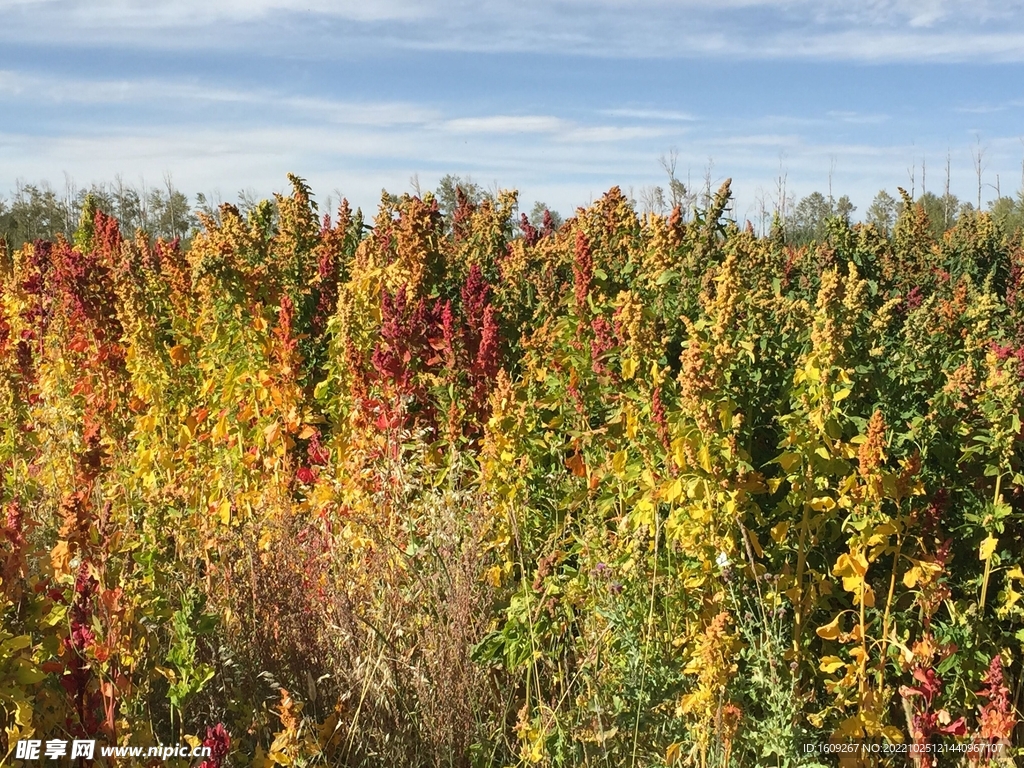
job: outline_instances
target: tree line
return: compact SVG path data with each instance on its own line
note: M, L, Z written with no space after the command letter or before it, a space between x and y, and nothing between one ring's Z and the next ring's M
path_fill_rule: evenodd
M94 208L118 219L123 235L132 237L140 230L153 239L188 241L200 227L200 213L219 221L220 202L200 193L190 197L174 186L170 176L165 176L160 186L132 185L117 177L111 182L95 183L86 188L78 188L70 180L60 192L45 181L35 183L17 182L9 198L0 197L0 239L12 250L35 240L52 240L60 234L70 241L89 198ZM774 229L787 243L798 246L825 239L828 220L838 218L850 224L857 209L846 194L838 198L816 191L775 211ZM641 188L633 205L644 212L665 213L679 205L684 215L706 196L688 187L676 177L674 158L663 161L670 178L667 192L659 186ZM940 237L965 214L975 211L976 206L948 192L940 195L927 191L914 199L924 208L933 236ZM460 193L473 206L496 196L496 190L485 188L470 177L448 174L441 178L434 193L444 219L449 222L457 206ZM864 213L863 221L889 236L904 204L886 190L880 190ZM1012 232L1024 226L1024 188L1014 196L1001 195L988 203L987 210L1003 231ZM557 229L564 217L539 200L524 214L528 223L540 230L546 219ZM255 195L244 190L239 192L236 206L243 212L252 207ZM418 192L418 180L413 180L414 191Z

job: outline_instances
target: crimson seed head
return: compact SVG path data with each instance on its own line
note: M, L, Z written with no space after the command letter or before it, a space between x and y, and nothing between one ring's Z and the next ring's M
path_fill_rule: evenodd
M203 742L203 746L210 749L210 755L200 764L199 768L221 768L223 761L230 749L230 737L222 722L213 727L208 727L206 737Z
M523 234L523 238L527 246L532 246L540 239L540 234L536 228L532 226L527 215L523 213L520 220L520 228Z
M573 269L574 279L574 291L577 307L581 309L587 306L587 299L593 277L593 262L588 241L582 230L577 230Z

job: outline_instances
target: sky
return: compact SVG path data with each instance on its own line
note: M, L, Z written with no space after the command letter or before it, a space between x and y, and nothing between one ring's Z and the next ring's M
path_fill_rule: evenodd
M57 189L113 180L156 186L168 176L184 192L233 201L241 189L260 196L285 189L289 171L308 180L321 203L343 196L371 211L382 193L433 189L445 173L468 177L486 188L517 188L524 211L538 200L567 216L617 184L639 201L643 187L667 184L661 159L675 157L676 175L694 189L733 178L736 219L753 219L776 204L781 184L797 199L815 190L850 195L861 216L879 189L944 192L948 157L952 193L977 202L979 155L983 200L1018 192L1024 167L1024 0L577 0L508 2L447 0L192 0L158 3L148 0L0 0L0 195L20 182L48 181Z

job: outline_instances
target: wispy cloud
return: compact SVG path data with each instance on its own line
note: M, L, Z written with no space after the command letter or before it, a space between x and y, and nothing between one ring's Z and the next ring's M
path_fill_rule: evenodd
M354 47L493 52L524 51L612 56L678 58L717 55L725 57L886 61L1024 61L1024 3L1020 0L870 0L858 4L840 0L608 0L598 2L525 0L513 6L494 0L439 0L430 4L409 0L250 0L188 0L155 4L146 0L95 0L87 5L65 0L0 0L0 39L11 41L52 40L180 49L221 49L258 43L278 53L329 56Z
M498 134L539 133L553 133L564 131L568 128L568 123L556 117L539 115L512 116L508 115L495 115L491 116L458 118L445 121L439 127L455 133Z
M279 117L292 112L296 117L314 115L319 119L342 124L381 126L423 124L441 119L441 113L435 109L407 102L363 102L296 96L287 92L267 88L247 89L212 86L172 80L151 78L111 80L43 76L9 70L0 70L0 99L37 105L48 103L58 106L78 105L104 107L119 105L136 106L166 106L178 112L186 105L242 105L270 112Z
M853 111L832 110L826 113L828 118L845 123L857 125L876 125L887 122L890 118L885 114L866 114Z
M954 108L957 113L984 115L1004 112L1010 109L1018 109L1024 106L1024 100L1018 99L992 104L981 104L961 106Z
M691 122L697 120L695 116L688 113L669 110L628 108L602 109L601 114L614 117L620 117L643 120L678 122Z
M712 157L715 177L731 175L741 199L772 187L782 170L794 195L824 188L833 158L838 159L835 186L866 205L876 190L901 183L916 158L942 156L953 145L953 176L970 186L973 176L969 151L976 130L985 136L988 175L1016 176L1020 160L1014 109L1023 106L1018 65L996 66L993 62L1024 62L1024 2L1020 0L863 0L527 0L513 5L495 0L381 0L372 4L353 0L194 0L157 4L141 0L0 0L0 178L59 179L65 171L84 183L113 176L158 178L167 170L189 191L249 187L265 191L281 187L287 171L304 174L322 194L339 187L359 203L373 205L382 186L402 191L416 172L427 189L444 173L469 174L486 185L499 180L566 212L616 183L624 187L666 183L658 158L676 146L679 177L700 176ZM972 67L932 66L967 61ZM973 80L975 71L1000 73Z
M617 126L597 125L595 126L577 126L557 137L558 141L565 142L598 143L617 142L673 136L679 135L680 131L676 129L667 129L663 127L643 126Z

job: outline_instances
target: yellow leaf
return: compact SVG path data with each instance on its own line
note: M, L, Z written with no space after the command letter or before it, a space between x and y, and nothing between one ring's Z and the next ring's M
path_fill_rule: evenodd
M875 603L875 594L873 589L870 585L864 584L862 595L858 594L855 598L855 602L859 604L862 596L863 600L864 606L868 608L874 607Z
M979 560L986 561L990 559L998 543L997 539L989 535L982 543L980 547Z
M855 551L850 553L844 553L840 555L832 571L834 576L840 577L865 576L868 569L868 562L864 555L859 551Z
M314 426L310 425L306 425L301 431L298 436L300 440L307 440L317 434L317 430Z
M835 640L839 638L841 631L839 626L841 615L837 615L829 624L816 628L816 634L820 637L827 640Z
M760 558L764 556L763 550L761 546L758 538L753 532L749 532L750 542L754 551L756 556Z
M686 450L687 444L685 440L681 438L677 438L672 443L673 457L677 466L682 469L687 468L687 461Z
M623 449L613 454L612 465L613 472L620 476L624 472L627 460L627 453Z
M698 456L700 465L706 472L711 473L712 471L712 463L709 451L707 445L703 445L700 450Z
M626 357L621 360L621 366L623 378L626 380L632 379L635 375L638 365L637 361L630 357Z
M1007 574L1007 578L1014 579L1024 580L1024 573L1019 565L1010 569Z
M917 565L915 565L906 572L903 577L903 583L907 588L912 589L922 580L923 574L922 569Z
M845 590L852 593L859 591L863 582L862 577L855 575L851 576L843 577L843 586Z
M771 532L771 537L776 543L780 543L785 539L791 524L787 521L781 522L772 527Z
M902 731L898 726L890 725L882 728L881 733L889 742L898 744L904 742L904 736Z
M789 472L800 462L800 455L793 453L784 453L778 457L776 461L781 465L784 471Z
M835 508L836 504L835 500L828 496L814 497L810 502L810 506L813 510L821 512L830 510Z
M669 484L665 492L665 499L670 503L675 501L682 497L684 492L682 480L679 477Z
M227 498L223 498L218 507L218 515L222 524L227 525L230 523L231 515L231 501Z
M502 574L502 568L498 564L487 569L484 574L485 580L493 587L498 588L501 586Z
M161 666L154 665L153 669L158 673L167 679L171 684L175 683L177 679L175 671Z
M19 726L26 728L31 727L33 716L33 708L29 702L17 699L15 699L15 723Z
M862 720L859 716L855 715L844 720L840 725L836 731L836 736L843 737L855 740L863 740L864 736L864 730Z
M832 674L846 664L840 657L834 656L827 656L822 658L819 667L820 670L828 674Z
M681 745L676 742L671 744L670 744L666 751L665 759L666 765L671 766L675 765L679 760L681 749Z

